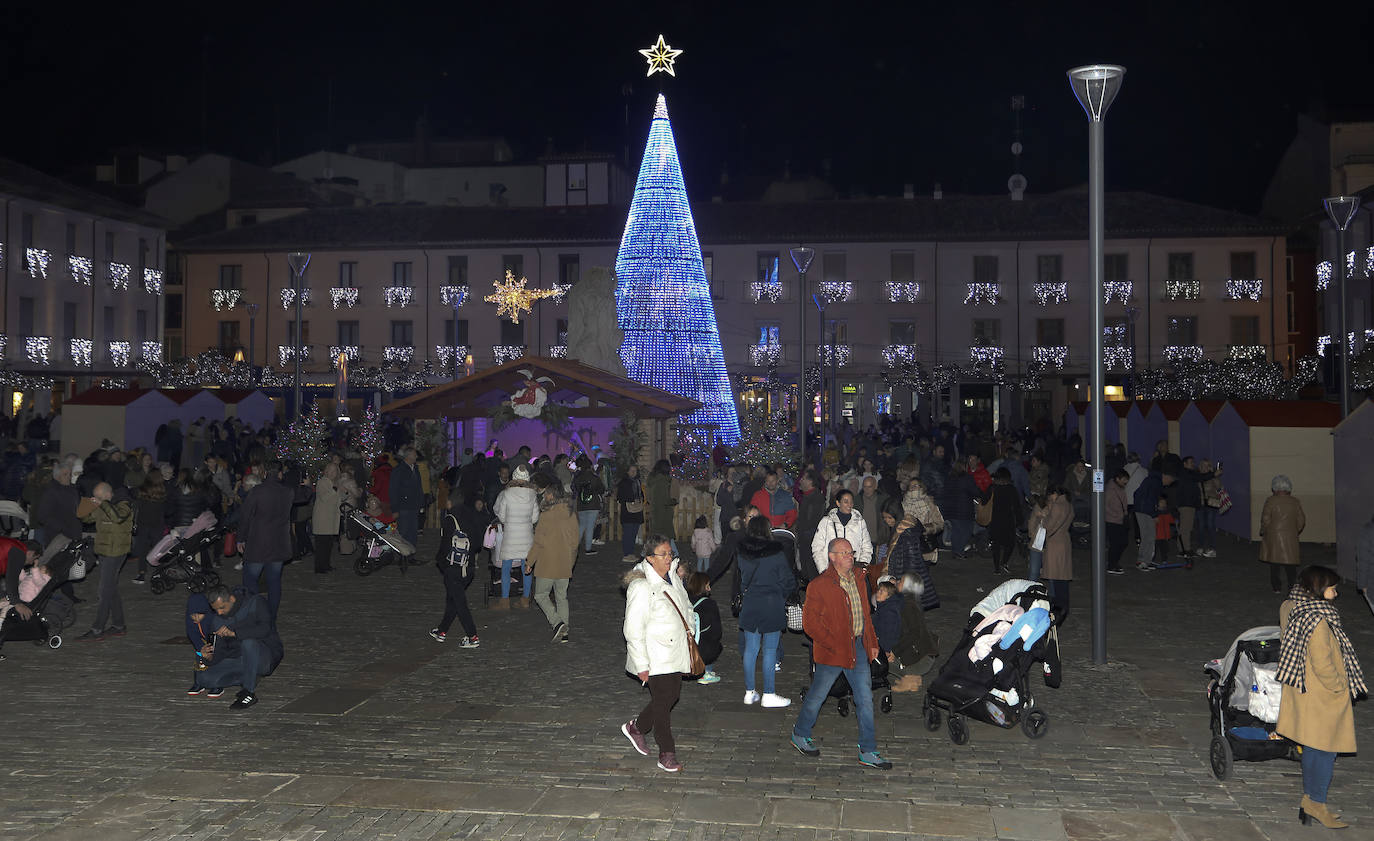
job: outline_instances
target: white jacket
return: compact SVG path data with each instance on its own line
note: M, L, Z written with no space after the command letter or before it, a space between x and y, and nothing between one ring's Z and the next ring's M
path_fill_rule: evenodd
M498 496L493 507L494 513L502 525L502 538L500 546L500 557L494 560L526 559L533 542L534 523L539 519L539 508L536 490L532 486L510 483Z
M847 539L855 550L855 564L867 564L871 562L873 554L873 547L866 523L861 513L857 509L853 511L847 526L840 523L837 508L832 508L820 522L812 543L812 553L818 572L824 572L829 565L828 554L828 546L831 540L838 538Z
M654 571L649 561L643 560L626 574L626 608L623 630L627 648L626 671L636 675L645 670L651 675L686 673L690 670L690 660L686 641L688 632L683 621L690 623L693 612L690 599L675 568L669 572L671 581L666 581Z

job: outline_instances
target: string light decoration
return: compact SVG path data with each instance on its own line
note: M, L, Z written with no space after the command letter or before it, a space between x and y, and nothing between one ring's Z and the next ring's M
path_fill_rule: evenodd
M1117 368L1124 370L1129 370L1134 366L1133 351L1130 347L1120 346L1103 346L1103 363L1107 370L1113 370Z
M1374 245L1370 245L1366 250L1364 270L1365 276L1368 277L1374 276Z
M233 309L242 300L242 291L235 289L213 289L211 292L211 300L213 308L217 311Z
M413 301L414 291L411 287L405 286L393 286L384 288L384 299L387 307L398 308L402 308L409 307Z
M1133 281L1129 280L1118 280L1114 281L1104 281L1103 285L1104 293L1104 303L1110 303L1114 297L1124 304L1128 302L1133 292Z
M0 242L0 268L3 268L4 264L5 250L3 242Z
M281 289L280 294L281 303L284 310L290 308L294 305L295 301L296 290L291 287L286 287ZM302 288L301 299L302 306L311 306L311 289L308 287Z
M751 362L753 366L760 367L779 364L782 358L782 347L777 344L758 344L750 347Z
M465 284L461 285L445 285L440 287L440 299L442 304L448 306L461 306L465 304L470 290L468 285Z
M655 44L638 52L647 59L648 65L647 78L657 72L663 72L675 77L674 63L677 57L682 54L683 50L671 48L665 41L664 36L660 34Z
M1324 358L1327 348L1331 343L1331 336L1327 334L1318 337L1316 341L1316 349L1317 355Z
M783 289L780 282L768 282L754 281L750 285L751 296L754 302L761 303L766 299L768 303L778 303L782 297Z
M279 361L279 365L284 368L287 366L288 362L294 362L296 350L294 346L288 345L278 345ZM311 361L312 346L304 344L301 348L301 359L303 363Z
M854 286L853 281L822 281L816 285L816 294L830 304L851 301L853 296Z
M131 343L127 341L110 341L108 344L108 350L111 360L116 367L126 367L129 363L131 352Z
M1356 256L1356 251L1352 250L1346 254L1346 277L1351 278L1355 276Z
M918 300L921 290L921 284L917 282L901 281L890 281L885 284L889 301L893 303L905 302L913 303Z
M469 348L464 345L456 346L436 345L435 349L440 368L446 370L450 370L454 367L455 363L463 361L469 353Z
M27 273L31 276L47 279L47 272L51 257L51 253L47 250L31 247L26 249L26 261Z
M563 284L555 283L551 288L552 294L548 297L556 304L561 304L567 293L572 289L572 284Z
M827 344L817 346L817 353L823 364L829 366L833 363L836 367L847 367L851 360L851 346L847 344L840 344L834 345Z
M407 365L414 359L414 348L410 346L386 346L383 350L383 358L387 364L400 366Z
M1067 282L1063 281L1056 282L1035 282L1034 287L1034 292L1038 305L1045 306L1052 304L1059 304L1068 302Z
M548 356L552 358L565 359L567 355L567 345L550 345L547 350Z
M366 409L363 422L357 426L353 441L353 448L362 455L366 465L372 465L380 455L383 443L380 425L380 417L375 407L369 403Z
M686 191L665 98L658 95L638 178L615 266L618 325L624 332L621 355L630 378L701 403L702 408L682 417L681 422L697 426L714 426L721 441L732 446L740 439L740 429L696 229Z
M311 405L309 412L296 419L280 433L275 444L276 457L284 463L298 465L310 476L316 476L330 460L326 444L330 433L320 410L320 403L316 402Z
M68 255L68 269L73 280L79 284L88 286L92 284L93 265L90 258L77 255Z
M163 356L163 350L161 341L142 341L140 347L140 358L147 362L152 362L161 363Z
M1253 345L1233 344L1228 347L1228 358L1234 360L1252 361L1265 359L1267 350L1265 346L1261 345Z
M50 365L51 338L46 336L26 336L25 341L25 357L29 363L39 365Z
M1103 328L1104 342L1109 343L1114 343L1120 345L1126 343L1127 333L1127 326L1124 324L1116 324L1114 325L1108 325Z
M970 305L997 305L1000 301L1000 284L995 282L969 282L967 286L967 294L963 304Z
M346 354L348 360L351 365L359 361L361 354L360 346L354 345L349 346L329 346L329 355L334 369L338 369L338 362L340 355Z
M72 363L80 367L92 367L92 340L88 338L71 338L68 343L68 352Z
M1333 272L1333 266L1331 261L1322 261L1317 264L1316 269L1316 289L1323 292L1329 288Z
M894 344L889 344L882 349L881 354L885 367L892 368L915 363L920 349L920 345Z
M1067 364L1068 346L1035 346L1032 351L1032 358L1033 362L1045 368L1062 369Z
M1182 300L1193 301L1201 299L1201 292L1202 286L1199 280L1193 279L1189 280L1165 280L1165 298L1171 301Z
M535 301L553 296L553 290L537 289L525 289L529 279L522 277L516 280L510 268L505 271L504 279L493 283L494 293L484 297L484 301L498 304L497 317L509 316L513 324L518 324L521 311L532 313L532 305Z
M1188 361L1197 362L1201 361L1203 357L1203 350L1200 346L1192 345L1172 345L1163 347L1163 354L1165 358L1172 362Z
M163 291L163 273L160 269L146 268L143 271L143 284L146 292L153 295L161 295Z
M8 338L6 334L0 333L0 360L4 359L6 355Z
M1227 298L1231 300L1243 300L1258 301L1262 298L1263 284L1263 279L1243 279L1227 278L1226 283Z
M1005 348L994 346L970 346L970 361L976 366L998 365L1002 363L1005 355Z
M107 267L107 272L108 280L112 288L121 291L127 291L132 268L129 265L111 262Z
M333 309L339 309L342 304L347 308L354 308L357 304L359 296L359 290L354 287L334 287L329 290Z
M1330 334L1319 336L1317 340L1317 352L1318 356L1325 357L1326 348L1331 344L1332 339ZM1355 353L1356 337L1356 332L1352 331L1347 333L1347 338L1349 351L1352 355ZM1374 329L1368 329L1364 331L1364 339L1366 347L1374 343Z
M1219 362L1209 359L1197 361L1184 361L1165 367L1135 371L1132 376L1137 398L1154 400L1175 399L1265 399L1296 400L1303 388L1315 380L1319 367L1319 360L1313 356L1306 356L1296 362L1294 376L1285 380L1283 367L1274 361L1229 359Z
M526 354L526 345L496 345L492 347L492 351L494 362L498 365L524 357Z

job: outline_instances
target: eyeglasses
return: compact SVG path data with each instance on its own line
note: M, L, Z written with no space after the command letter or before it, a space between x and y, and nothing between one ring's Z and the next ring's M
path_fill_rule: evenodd
M833 551L829 554L839 557L854 557L856 553L852 551L846 552L833 552Z
M651 553L649 557L656 557L661 558L668 557L672 557L672 552L670 551L668 552L659 552Z

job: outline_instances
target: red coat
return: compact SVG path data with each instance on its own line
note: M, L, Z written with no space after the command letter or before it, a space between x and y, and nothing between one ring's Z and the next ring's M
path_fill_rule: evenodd
M980 464L976 470L969 471L973 478L976 485L981 493L985 493L992 483L992 478L986 467Z
M840 583L838 570L832 565L807 585L803 616L803 631L813 640L813 658L818 664L847 668L855 667L854 636L851 632L851 615L847 596ZM870 611L867 581L855 569L854 579L861 600L864 623L863 633L864 645L870 660L878 655L878 643Z
M798 516L798 509L794 507L788 511L776 516L771 513L771 493L765 488L760 488L751 498L750 503L769 519L772 528L791 528Z

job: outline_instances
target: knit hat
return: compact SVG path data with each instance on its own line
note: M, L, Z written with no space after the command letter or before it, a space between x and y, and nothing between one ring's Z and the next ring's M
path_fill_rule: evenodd
M524 465L518 465L512 473L512 479L518 481L528 481L531 475L528 466Z

